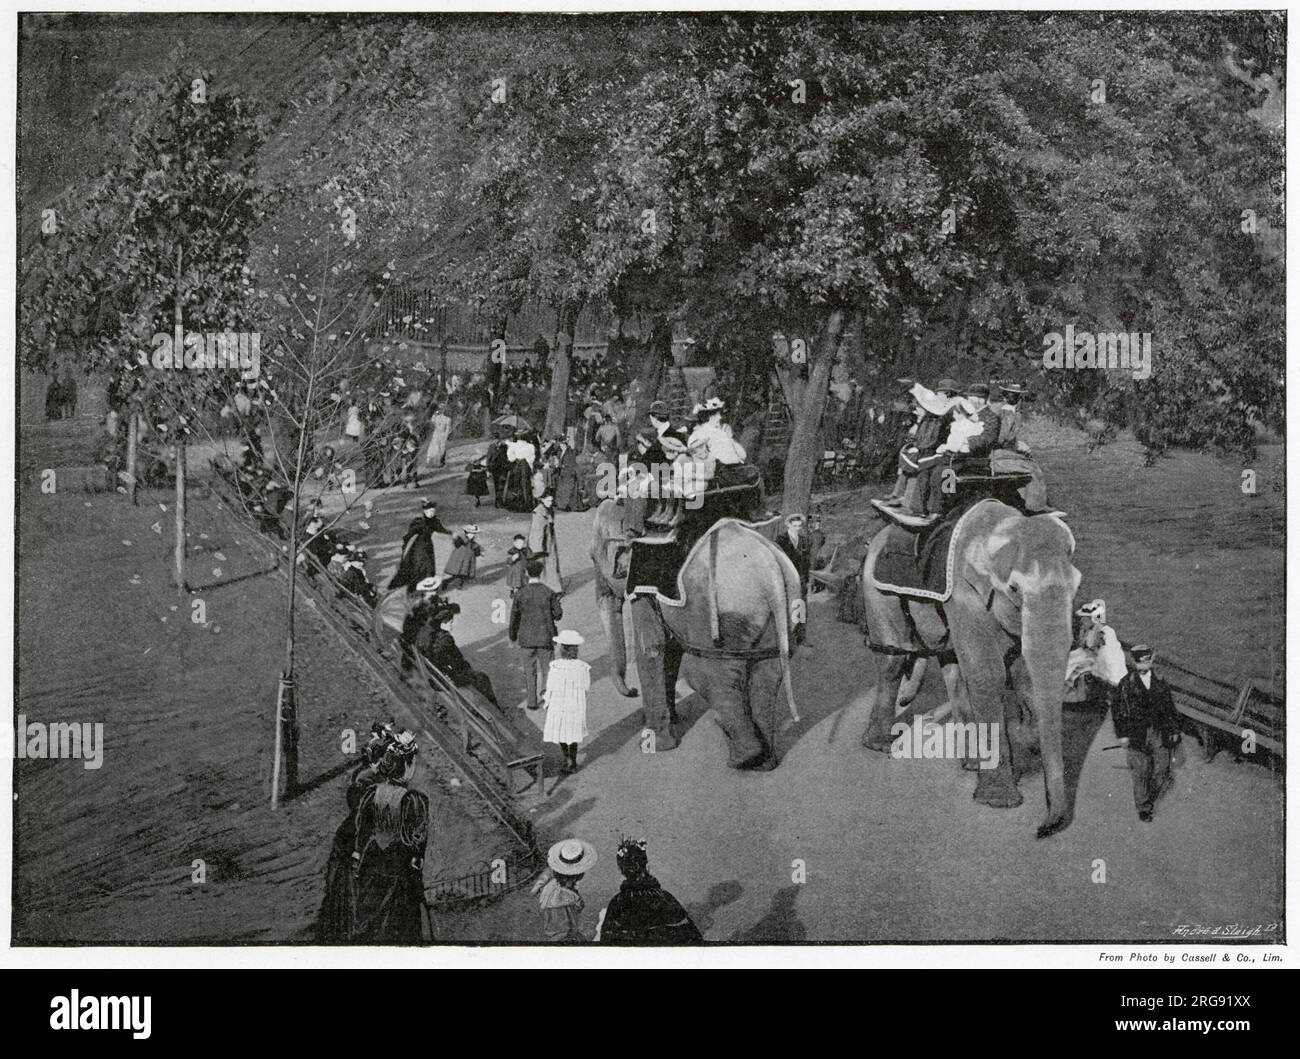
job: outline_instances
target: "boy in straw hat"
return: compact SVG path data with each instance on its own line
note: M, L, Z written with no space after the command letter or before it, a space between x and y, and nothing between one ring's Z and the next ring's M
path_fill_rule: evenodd
M543 874L533 886L533 894L540 890L539 903L544 931L549 942L561 944L585 943L587 939L581 930L580 923L584 902L576 886L597 861L596 851L590 843L575 837L555 843L550 849L547 857L549 872Z
M586 722L587 692L590 686L590 665L578 658L578 649L584 638L575 630L562 630L553 639L558 646L560 657L549 664L543 703L546 713L543 741L560 744L564 757L561 775L568 775L577 771L577 745L588 735Z

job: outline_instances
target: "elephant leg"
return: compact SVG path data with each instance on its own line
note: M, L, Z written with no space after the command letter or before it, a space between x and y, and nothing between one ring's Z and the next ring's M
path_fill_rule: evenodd
M751 663L749 668L748 709L760 738L767 747L769 763L754 767L776 768L779 763L777 755L777 737L784 718L789 716L783 687L783 677L780 659L766 659Z
M627 652L624 631L622 599L613 594L603 595L598 588L600 617L609 647L609 654L611 662L611 676L615 687L619 694L626 697L633 697L637 695L637 690L626 685L626 674Z
M631 606L637 665L641 683L645 725L654 735L655 752L671 750L679 744L673 726L673 709L676 675L675 671L671 683L667 678L665 633L658 613L649 597L639 596L633 598Z
M750 681L749 662L738 659L711 659L700 668L704 675L704 693L710 707L715 711L719 724L728 740L729 754L728 765L733 768L762 769L774 767L769 746L765 742L750 712L748 699Z
M906 670L897 694L896 711L905 708L913 702L921 688L927 668L927 659L923 656L915 656L911 661L910 667Z
M895 714L895 705L901 681L912 660L912 656L903 654L887 654L878 658L875 698L866 729L862 738L862 745L869 749L888 753L893 740L891 732Z
M682 648L673 640L667 639L663 646L664 690L668 717L675 730L680 721L676 709L676 689L684 654Z
M969 699L971 716L989 742L995 731L999 755L995 767L978 769L974 800L996 808L1013 808L1023 803L1023 796L1017 788L1012 772L1011 753L1004 713L1003 693L1006 677L1004 661L1005 647L999 640L999 630L989 624L995 620L977 598L959 599L955 597L949 611L953 642Z

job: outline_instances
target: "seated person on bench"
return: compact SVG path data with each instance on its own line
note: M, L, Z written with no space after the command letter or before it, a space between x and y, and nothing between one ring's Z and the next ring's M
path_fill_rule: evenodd
M359 598L370 607L374 607L378 601L378 592L365 571L366 552L362 549L355 549L345 563L343 574L339 581L340 588L346 590Z
M432 622L438 626L431 644L424 652L432 664L458 687L472 687L494 706L499 706L490 678L484 673L473 669L464 657L456 643L452 633L456 616L460 613L460 606L455 603L445 603L432 615Z

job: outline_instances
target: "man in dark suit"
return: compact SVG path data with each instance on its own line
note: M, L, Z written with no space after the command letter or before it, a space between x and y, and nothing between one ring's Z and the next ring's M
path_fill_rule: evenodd
M1177 713L1169 686L1152 672L1153 649L1145 644L1136 644L1131 651L1134 667L1119 683L1112 710L1115 731L1126 748L1129 766L1132 773L1135 803L1140 821L1151 822L1155 800L1172 781L1170 770L1171 749L1181 740Z
M414 593L416 585L426 578L438 575L432 539L434 532L451 536L437 516L437 504L431 499L426 499L422 506L422 515L412 520L403 539L403 550L398 568L388 586L391 590L405 585L409 594Z
M509 638L525 652L526 661L527 709L532 710L538 709L538 675L545 679L546 670L554 656L553 638L557 635L557 622L563 616L560 596L541 581L545 569L543 559L530 557L527 568L528 581L514 597L509 628Z
M809 538L804 531L804 517L800 514L792 514L786 518L786 529L777 537L776 542L793 564L799 578L801 597L806 601L808 591L809 575L812 557ZM806 622L801 622L795 626L795 644L802 644L806 642Z
M785 519L786 528L776 539L777 544L791 560L798 574L802 594L806 599L811 559L810 540L804 532L804 516L800 514L792 514Z

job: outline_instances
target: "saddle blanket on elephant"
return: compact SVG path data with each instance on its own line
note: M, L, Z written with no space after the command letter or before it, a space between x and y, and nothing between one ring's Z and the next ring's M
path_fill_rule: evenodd
M990 500L985 497L963 508L955 509L929 531L919 535L896 525L889 525L883 531L884 543L873 570L872 583L877 590L937 602L946 602L952 594L955 553L952 545L965 521L971 514Z
M688 544L676 539L667 539L660 541L632 540L631 545L631 558L628 571L627 584L632 591L643 588L652 588L667 601L681 603L684 597L679 575L688 557L726 522L736 522L774 542L780 521L779 514L769 518L753 522L740 519L720 519L707 528L702 535Z

